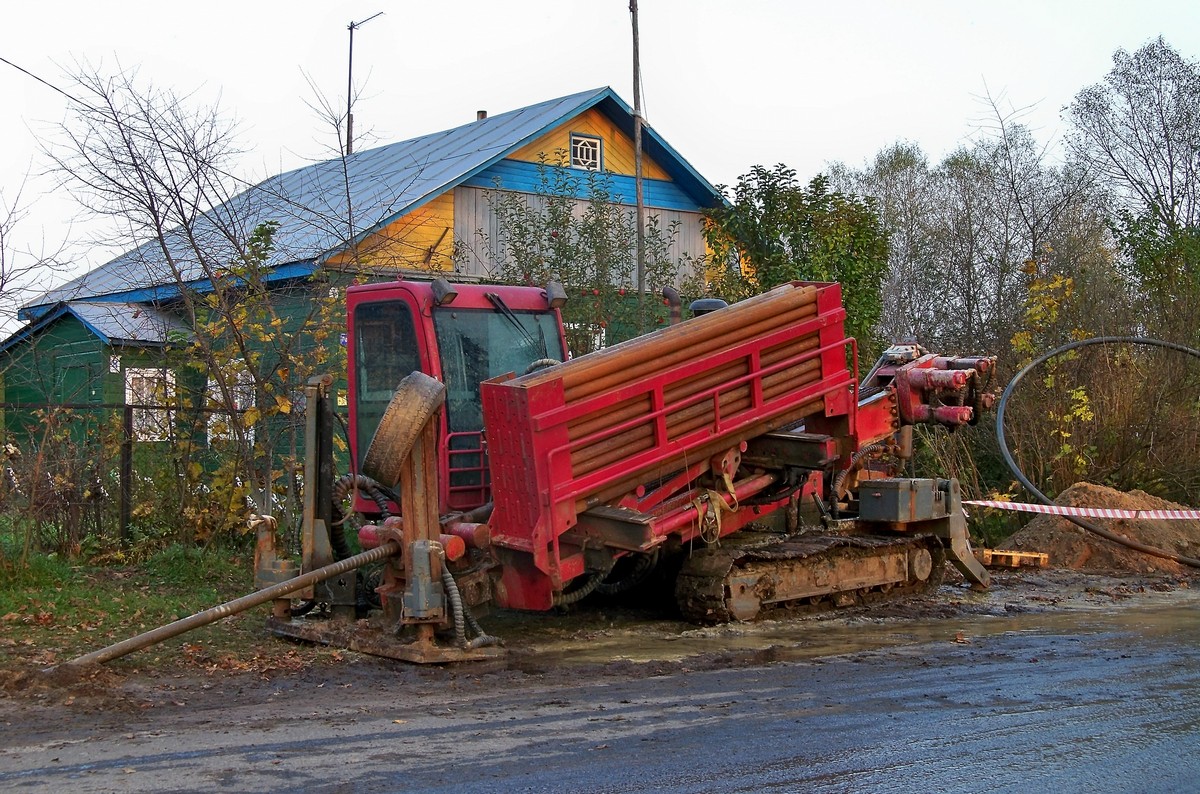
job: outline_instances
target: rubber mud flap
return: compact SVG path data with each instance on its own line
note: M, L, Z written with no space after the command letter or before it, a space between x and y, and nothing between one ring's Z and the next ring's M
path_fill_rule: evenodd
M445 401L445 385L420 371L414 371L399 383L381 419L364 456L362 470L365 475L390 488L399 483L403 461L412 449L423 427Z

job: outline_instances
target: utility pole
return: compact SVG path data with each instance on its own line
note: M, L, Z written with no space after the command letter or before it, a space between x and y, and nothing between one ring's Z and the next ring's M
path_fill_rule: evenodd
M374 15L358 22L351 22L348 27L349 33L348 85L347 98L346 136L345 153L348 157L353 152L353 116L352 112L353 98L352 70L353 66L353 42L355 29L382 15L385 12L379 12Z
M630 0L629 7L631 17L633 41L633 70L635 185L636 215L636 270L638 301L638 334L646 333L645 258L645 235L644 228L645 212L643 186L642 141L642 125L640 53L637 0Z

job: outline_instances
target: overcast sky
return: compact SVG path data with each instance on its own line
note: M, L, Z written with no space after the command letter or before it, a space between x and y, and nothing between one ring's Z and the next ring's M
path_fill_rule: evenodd
M1059 0L770 2L764 0L639 0L645 112L649 123L713 184L732 184L754 164L787 163L807 179L835 160L858 167L896 139L915 141L935 160L967 141L988 110L979 98L989 91L1007 109L1031 108L1024 119L1043 143L1061 135L1060 111L1082 87L1102 80L1118 47L1132 51L1159 34L1187 57L1200 57L1200 5L1194 0ZM327 156L337 141L311 110L310 81L340 106L346 100L347 24L384 12L355 33L354 76L361 95L354 114L358 149L470 123L481 108L493 113L608 84L632 105L632 46L628 0L441 0L437 2L266 0L44 2L6 3L0 17L0 56L62 87L77 61L111 70L137 68L145 79L220 107L240 124L243 176L253 180ZM30 175L23 200L30 212L15 241L21 249L83 239L95 225L64 223L79 212L65 193L50 191L37 145L66 115L66 98L6 65L0 63L0 192L10 204L25 173ZM74 254L81 267L101 264L110 252L84 246Z

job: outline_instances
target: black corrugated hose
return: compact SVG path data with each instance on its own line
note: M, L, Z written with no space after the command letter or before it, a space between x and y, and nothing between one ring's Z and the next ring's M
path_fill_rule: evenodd
M575 590L554 595L552 603L556 607L563 607L575 604L593 593L608 575L608 571L602 571L593 574L584 584Z
M1053 505L1053 501L1036 488L1019 468L1013 458L1007 445L1004 428L1004 416L1008 400L1016 386L1026 374L1050 358L1075 349L1090 346L1116 344L1125 344L1157 347L1182 353L1200 360L1200 351L1180 344L1144 337L1105 336L1086 339L1066 344L1048 351L1023 368L1007 385L998 403L996 419L996 428L1000 451L1011 472L1026 489L1044 504ZM1171 560L1191 567L1200 568L1200 560L1136 542L1077 517L1065 516L1068 520L1086 530L1115 543L1149 555Z
M439 545L439 551L443 563L442 568L442 582L451 606L451 612L455 632L456 644L461 648L477 648L487 646L495 646L503 644L499 638L487 634L474 617L469 608L464 605L455 579L445 564L446 559L444 550ZM477 636L469 642L466 638L466 628L468 624Z
M658 564L661 546L657 546L651 552L638 554L633 560L629 571L621 578L613 582L606 581L607 577L598 584L594 591L605 596L614 596L628 591L645 581Z
M838 503L840 498L839 491L850 473L856 468L863 458L880 451L886 448L885 442L880 441L864 447L852 455L848 466L837 473L832 482L829 496L830 500L829 510L833 518L837 519L839 515Z
M384 487L376 481L364 475L348 474L337 479L333 484L331 490L332 512L332 524L328 529L330 545L336 562L350 556L350 549L345 535L344 524L347 517L340 507L353 487L362 492L376 504L385 518L389 516L388 503L389 496ZM290 608L291 617L301 617L312 611L319 604L319 599L310 599Z
M444 563L445 558L443 553L443 563L441 572L443 585L451 605L451 612L455 633L457 647L464 648L468 647L465 630L464 610L459 590L452 574Z

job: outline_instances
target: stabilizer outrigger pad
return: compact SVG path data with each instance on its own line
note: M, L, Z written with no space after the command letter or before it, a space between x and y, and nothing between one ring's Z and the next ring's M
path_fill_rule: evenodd
M267 620L267 629L277 636L351 650L361 653L419 664L438 664L492 660L504 656L504 649L496 646L466 647L422 641L417 637L398 637L394 632L367 620L350 622L331 619L323 620L282 620L272 617Z

